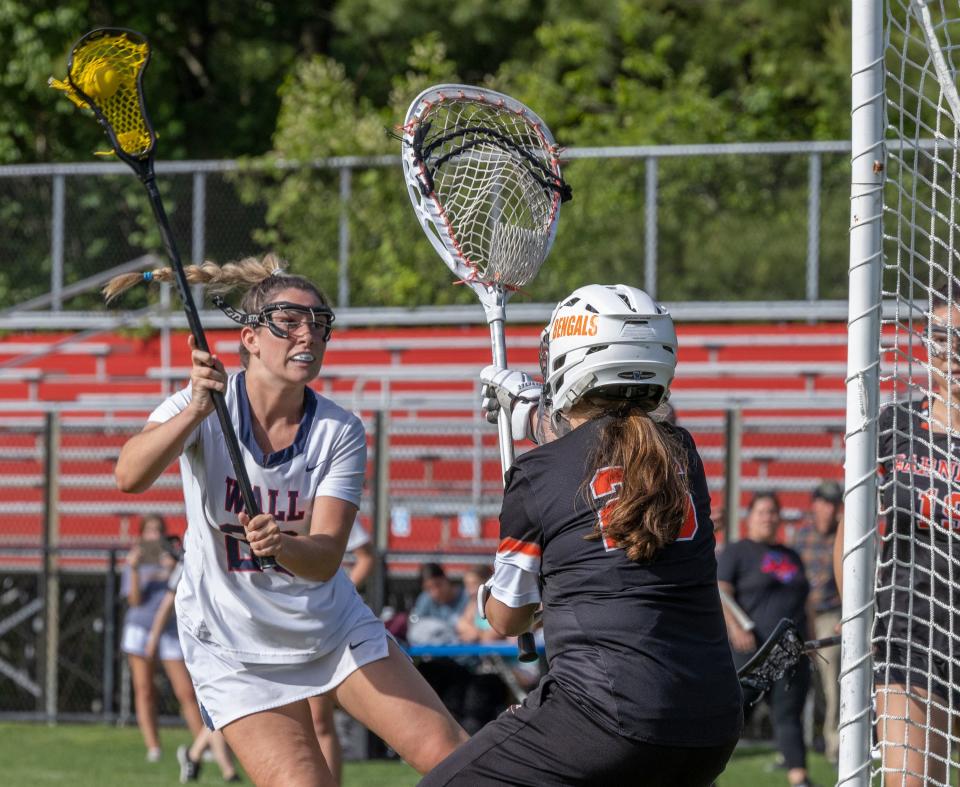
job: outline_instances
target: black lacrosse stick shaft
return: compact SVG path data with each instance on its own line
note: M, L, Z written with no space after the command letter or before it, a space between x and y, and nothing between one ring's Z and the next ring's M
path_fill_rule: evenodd
M526 663L537 661L539 657L534 636L531 630L518 635L518 657L519 661Z
M206 353L210 351L192 294L169 224L151 166L141 168L141 179L147 191L160 231L164 245L173 265L177 285L189 326L198 348ZM246 512L251 518L260 513L243 460L238 441L227 407L224 395L218 391L211 391L212 399L238 483ZM263 569L273 569L277 567L276 559L269 556L259 557L251 553L251 557Z

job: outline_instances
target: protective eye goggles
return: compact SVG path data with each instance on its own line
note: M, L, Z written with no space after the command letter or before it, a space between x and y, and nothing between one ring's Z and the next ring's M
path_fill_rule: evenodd
M929 356L945 360L956 359L960 358L960 330L937 326L931 328L929 335L923 337Z
M230 306L219 296L213 296L212 303L238 324L254 327L266 326L272 334L281 339L287 339L306 330L315 337L324 342L329 341L335 316L332 310L327 306L309 307L288 302L280 302L265 305L258 313L245 313Z

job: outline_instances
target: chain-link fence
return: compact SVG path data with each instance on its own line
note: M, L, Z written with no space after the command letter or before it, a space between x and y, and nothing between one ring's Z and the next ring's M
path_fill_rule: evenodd
M539 302L554 302L569 292L571 281L579 281L584 259L611 279L639 285L663 301L776 299L802 301L844 297L846 282L846 185L849 179L848 144L841 141L568 149L564 153L565 178L574 186L575 199L565 206L561 228L549 262L526 293ZM417 229L399 171L399 156L337 158L305 164L222 161L159 162L158 180L174 235L185 261L226 260L277 249L330 291L338 307L468 303L473 296L463 288L449 288L449 276ZM121 163L0 166L0 251L8 262L0 272L0 302L73 310L99 307L96 292L74 292L70 286L150 253L162 256L162 246L143 188ZM147 299L143 291L125 295L124 305L135 309Z

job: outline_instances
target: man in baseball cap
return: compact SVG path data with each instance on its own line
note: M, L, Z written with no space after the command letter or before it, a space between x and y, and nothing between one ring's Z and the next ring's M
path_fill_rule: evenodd
M812 497L816 500L822 500L836 506L843 502L843 488L841 484L835 481L828 480L820 483L814 491ZM837 528L834 525L832 533Z

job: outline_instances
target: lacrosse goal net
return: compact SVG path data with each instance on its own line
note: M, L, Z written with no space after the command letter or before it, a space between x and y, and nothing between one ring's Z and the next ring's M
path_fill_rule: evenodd
M956 258L960 244L960 97L957 92L960 38L960 4L955 0L886 0L875 19L882 20L882 72L879 144L874 158L882 193L877 250L879 338L873 399L860 415L865 434L875 435L876 482L874 543L869 550L851 548L865 543L867 531L845 537L844 584L847 593L848 559L875 562L857 575L867 587L861 597L874 602L861 607L873 618L872 627L852 627L868 641L854 641L844 629L844 647L844 671L861 670L865 690L862 707L848 706L841 711L841 784L946 785L955 783L960 740L953 725L960 707L960 340L960 264ZM855 759L843 731L859 717L865 722L857 741L862 750ZM854 303L857 213L852 210L851 299ZM856 209L858 140L854 119L852 195ZM857 22L854 10L854 117L857 112ZM845 627L856 606L845 599ZM853 433L848 386L848 436Z

